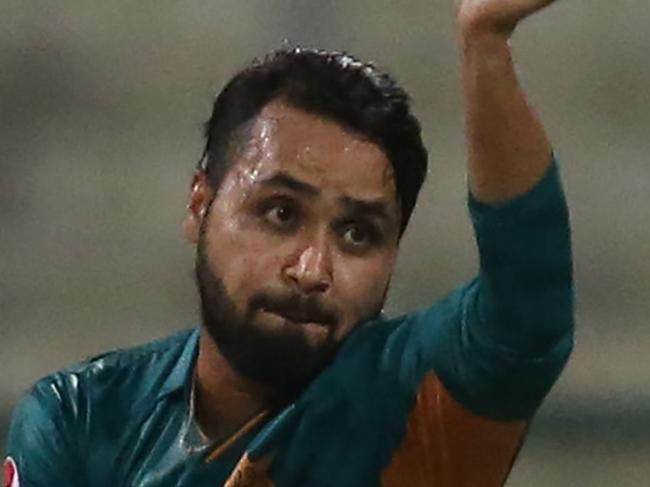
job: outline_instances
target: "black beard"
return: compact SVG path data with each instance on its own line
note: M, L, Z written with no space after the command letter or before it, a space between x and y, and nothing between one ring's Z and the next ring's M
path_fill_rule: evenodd
M230 297L220 276L210 268L205 250L205 232L202 231L198 243L195 273L200 296L203 324L209 335L230 365L243 376L263 386L268 392L267 403L278 406L294 400L300 393L331 360L335 354L337 347L333 334L337 321L337 314L323 309L316 301L291 294L276 296L260 293L251 297L245 313L239 312ZM297 304L330 325L330 332L325 342L316 347L308 342L305 334L298 323L294 328L290 326L278 333L256 325L253 320L255 313L261 309L270 306L290 307Z

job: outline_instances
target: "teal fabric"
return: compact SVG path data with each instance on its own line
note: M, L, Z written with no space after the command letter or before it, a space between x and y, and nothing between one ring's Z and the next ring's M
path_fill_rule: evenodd
M298 400L237 443L218 461L208 464L203 461L211 446L198 443L188 420L188 393L198 340L198 329L140 347L106 354L42 379L30 390L14 412L7 451L17 462L23 486L67 485L74 486L132 485L143 486L221 486L245 450L253 459L276 452L270 475L278 486L379 486L379 476L401 439L419 386L427 372L435 371L458 402L471 411L496 419L527 419L534 413L561 371L572 349L573 325L572 263L567 210L555 163L541 181L525 195L498 207L484 205L468 197L480 255L480 271L475 279L427 309L390 320L380 318L360 325L341 347L335 360L304 392Z

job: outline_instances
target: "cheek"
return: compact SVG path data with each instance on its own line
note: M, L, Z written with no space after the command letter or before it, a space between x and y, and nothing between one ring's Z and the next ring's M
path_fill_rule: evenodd
M346 300L343 304L348 315L346 327L351 327L359 321L367 318L381 307L385 291L391 276L394 259L393 254L369 261L350 264L345 265L341 267L340 282L340 295Z
M227 225L215 225L210 231L208 237L208 256L213 272L221 278L228 294L241 310L253 293L258 290L261 283L268 282L279 265L279 259L276 254L272 252L268 242L255 233L244 231L235 224L231 223Z

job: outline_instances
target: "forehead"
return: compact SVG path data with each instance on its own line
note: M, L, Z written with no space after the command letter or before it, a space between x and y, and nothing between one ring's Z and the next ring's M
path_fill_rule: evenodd
M363 199L384 199L386 203L397 207L397 198L392 165L379 146L346 129L336 122L295 108L280 99L268 104L260 113L250 129L246 142L240 147L235 155L231 172L234 177L232 182L239 186L249 186L282 172L318 188L324 196L344 196Z

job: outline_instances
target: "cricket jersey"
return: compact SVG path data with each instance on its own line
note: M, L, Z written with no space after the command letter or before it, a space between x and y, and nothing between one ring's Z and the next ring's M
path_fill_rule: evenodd
M192 377L198 350L199 327L135 348L109 352L53 374L35 383L16 408L11 422L5 467L5 486L39 487L44 486L241 487L474 486L493 487L503 485L520 446L528 423L565 365L573 345L573 292L569 218L555 161L540 182L520 197L499 205L486 205L468 197L480 258L478 276L430 307L392 319L380 317L360 324L342 344L333 361L309 384L296 401L280 410L263 412L249 419L232 437L207 440L192 417Z

